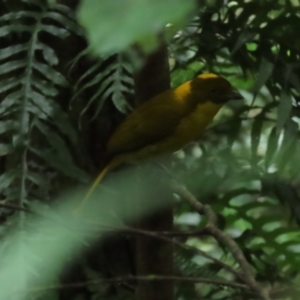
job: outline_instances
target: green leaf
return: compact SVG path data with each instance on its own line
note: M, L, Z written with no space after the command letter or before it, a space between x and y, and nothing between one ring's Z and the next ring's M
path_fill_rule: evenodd
M33 104L38 107L40 111L47 115L60 130L62 132L67 136L74 145L77 144L77 135L67 116L64 112L59 106L59 105L49 98L45 98L42 94L36 92L32 92L32 97L31 99Z
M27 177L30 181L34 183L38 186L44 189L48 186L49 186L49 181L40 174L35 172L29 171L27 173Z
M52 82L44 80L40 78L33 76L32 82L31 82L34 87L38 89L40 93L44 94L45 96L54 97L59 93L58 89L57 89L53 86Z
M46 62L51 66L57 65L59 61L59 60L55 52L52 48L47 45L43 43L38 42L36 46L37 49L41 49L43 54L43 56Z
M96 112L93 117L92 119L98 115L98 114L101 110L107 98L103 97L105 96L101 97L101 99L100 97L102 93L106 90L111 83L109 80L105 81L89 100L88 102L82 111L80 115L82 116L88 109L96 99L100 98L98 101L97 106Z
M171 83L173 88L177 87L185 82L190 80L195 76L195 72L193 70L187 69L178 69L171 73Z
M67 176L78 180L81 182L87 182L88 180L88 175L82 170L75 165L72 161L66 160L52 151L45 149L43 150L32 147L29 147L30 151L31 151L47 162L47 164L56 170L60 171L63 174L67 175ZM0 183L1 185L1 180Z
M61 24L62 26L72 32L77 34L78 35L83 35L84 32L83 31L81 27L75 22L71 19L63 15L63 14L52 11L48 11L45 16L46 17L50 18Z
M257 151L260 141L263 124L263 119L259 116L257 116L254 120L251 130L251 150L253 163L256 163L257 157Z
M64 86L68 86L68 82L65 78L65 77L60 74L62 73L60 73L51 67L43 63L40 63L36 61L33 62L33 67L37 70L48 79L58 85Z
M287 182L283 181L278 181L275 187L275 192L278 199L278 200L284 204L289 205L291 211L298 221L300 221L300 200L298 195L296 191L293 186L289 185Z
M61 158L66 160L68 161L72 161L72 155L65 142L53 129L51 130L45 125L40 122L36 120L35 122L34 120L34 125L42 132L47 140L47 141L56 151L57 155L61 156Z
M14 45L4 48L0 49L0 60L2 60L10 57L14 55L27 50L28 45L26 44L20 44L18 45Z
M0 75L8 73L12 71L17 70L26 66L27 62L24 60L21 60L17 61L10 61L6 63L1 64L0 67Z
M6 97L5 98L1 103L0 108L0 115L2 116L8 112L9 111L11 111L12 107L13 107L17 104L20 99L22 95L22 93L21 91L17 91L10 94Z
M290 115L292 108L292 98L284 91L282 91L279 101L277 117L276 126L276 130L277 134L279 134L283 128Z
M130 109L130 106L127 102L126 98L123 96L125 95L120 92L122 91L118 91L113 93L112 100L115 106L118 110L124 114L127 114Z
M241 46L242 46L249 41L253 39L256 34L256 32L243 31L241 35L239 37L236 43L231 52L232 55L237 51L239 50Z
M80 89L78 89L73 97L75 98L76 97L85 90L90 87L97 84L101 86L101 85L105 84L106 85L108 84L106 82L111 83L112 81L112 77L113 76L108 76L111 72L113 72L115 66L113 63L112 65L105 69L104 72L101 72L95 76L91 79L87 81L87 83L83 85ZM99 66L98 64L97 66L94 70L94 67L93 67L85 73L83 75L79 80L77 84L77 85L85 78L89 75L91 75ZM106 77L107 76L109 77L106 78L103 83L101 83L102 79Z
M0 26L0 37L4 37L8 35L12 34L12 32L22 32L26 31L30 33L34 31L34 27L32 26L21 24L23 25L12 25Z
M300 81L297 75L296 75L291 71L290 70L289 76L288 78L291 84L295 86L294 87L298 90L296 91L300 92Z
M268 60L264 58L263 58L260 65L257 78L253 89L254 96L256 96L260 90L265 84L272 74L273 73L274 65L273 63Z
M0 144L0 156L4 156L12 152L13 152L14 149L12 145L6 144Z
M33 116L38 117L38 118L46 121L46 120L49 121L49 116L43 112L40 108L41 107L36 106L34 103L30 103L30 101L27 106L27 111L31 113Z
M61 3L56 3L56 4L51 6L51 8L65 15L70 19L72 20L77 18L76 17L74 11L66 5L60 4Z
M0 17L0 22L7 21L8 21L25 18L33 18L38 20L40 17L40 13L35 12L33 11L21 10L17 12L12 12L5 14Z
M130 107L124 95L124 92L126 92L130 93L131 91L131 90L124 86L120 85L114 85L114 88L110 87L107 91L107 94L111 92L112 94L112 100L116 108L121 112L125 114L129 112Z
M75 68L74 67L78 65L81 59L85 58L91 51L89 47L86 48L78 53L70 62L69 64L70 66L69 71L71 71ZM96 62L96 66L98 63L100 62ZM94 64L93 68L95 66Z
M7 121L0 121L0 134L6 133L17 128L17 122L13 120L9 120Z
M175 26L183 23L187 20L187 16L192 12L196 10L194 1L190 0L163 0L146 0L142 1L138 0L128 0L124 1L112 0L104 0L98 1L90 0L86 0L81 2L82 3L79 10L79 17L80 21L86 29L93 49L98 53L107 53L116 51L118 52L139 41L144 48L149 50L153 48L156 38L157 33L163 29L167 23L171 23Z
M129 112L128 111L130 107L127 102L127 100L124 93L132 93L132 89L131 91L127 86L125 86L123 82L126 82L124 79L128 78L127 83L129 83L128 84L132 82L130 77L126 74L124 74L123 69L123 59L122 55L118 55L117 58L116 64L116 68L113 74L111 74L110 78L113 82L112 86L107 89L103 96L103 97L107 98L110 93L112 94L112 100L114 104L118 110L125 114Z
M45 9L45 3L43 1L37 0L20 0L23 2L27 3L31 5L35 5L39 7L37 8L44 9Z
M42 30L49 33L54 36L63 39L68 38L66 37L70 36L70 32L67 30L66 29L55 26L54 25L42 24L41 26L41 30Z
M298 161L293 161L293 157L295 154L294 150L295 151L298 140L298 127L299 127L298 123L291 119L288 119L284 127L284 131L283 138L280 148L277 155L278 170L282 172L284 172L283 171L287 164L292 163L296 166L299 166Z
M229 129L227 137L227 140L229 147L232 147L233 144L236 140L237 139L240 132L242 123L242 119L241 118L237 118L231 121L229 125L230 126Z
M274 127L273 127L269 135L267 144L267 148L265 156L265 167L268 168L272 159L274 155L277 150L279 135L277 132L276 126Z
M0 190L1 192L9 187L14 180L20 175L20 169L16 168L15 169L11 169L7 171L0 176Z
M22 83L22 81L21 77L17 78L15 77L13 77L8 79L0 81L0 93L6 92L11 89L16 87L18 85ZM21 93L19 92L14 92L13 95L16 95L16 93ZM8 98L11 94L7 96ZM1 106L2 104L4 102L1 102ZM1 107L0 109L1 111Z

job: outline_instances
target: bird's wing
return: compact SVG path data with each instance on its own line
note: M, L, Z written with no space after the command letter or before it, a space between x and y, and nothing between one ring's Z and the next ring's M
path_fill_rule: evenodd
M161 97L157 97L145 103L138 108L124 120L112 135L107 145L107 152L110 154L117 154L136 150L159 141L172 133L180 123L181 119L192 110L182 103L178 103L172 96L162 100ZM176 103L170 103L175 101Z

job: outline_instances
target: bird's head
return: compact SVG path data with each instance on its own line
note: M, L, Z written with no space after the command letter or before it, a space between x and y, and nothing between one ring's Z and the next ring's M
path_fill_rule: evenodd
M202 74L195 78L191 82L191 88L193 93L201 95L201 98L218 104L224 104L230 100L242 100L243 96L224 78L215 74L209 73L207 74Z

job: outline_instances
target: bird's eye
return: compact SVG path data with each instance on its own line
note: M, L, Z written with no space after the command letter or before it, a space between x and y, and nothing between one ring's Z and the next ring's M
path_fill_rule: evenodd
M216 93L217 91L217 89L215 88L211 88L210 91L212 93Z

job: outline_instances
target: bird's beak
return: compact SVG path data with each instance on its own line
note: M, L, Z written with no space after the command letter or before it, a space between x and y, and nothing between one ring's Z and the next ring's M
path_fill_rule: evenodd
M233 91L230 95L229 98L231 100L243 100L244 98L238 91L234 90Z

